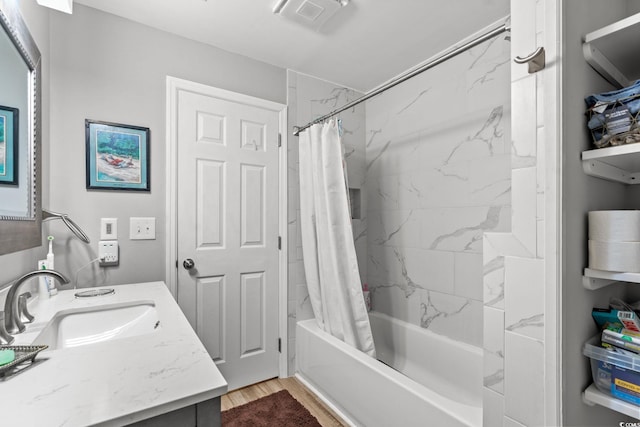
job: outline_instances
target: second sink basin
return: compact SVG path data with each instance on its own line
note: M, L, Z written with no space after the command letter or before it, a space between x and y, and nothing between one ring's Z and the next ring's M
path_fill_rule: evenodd
M109 304L91 307L65 310L58 312L35 339L33 344L46 344L52 349L76 347L151 333L159 328L159 320L154 301L132 301L125 303Z

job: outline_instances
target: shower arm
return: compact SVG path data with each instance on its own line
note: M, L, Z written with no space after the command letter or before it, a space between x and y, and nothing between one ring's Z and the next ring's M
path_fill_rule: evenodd
M65 214L42 209L42 217L43 221L55 220L56 219L61 219L66 226L73 232L76 237L85 243L89 244L90 240L89 238L79 225L78 225Z

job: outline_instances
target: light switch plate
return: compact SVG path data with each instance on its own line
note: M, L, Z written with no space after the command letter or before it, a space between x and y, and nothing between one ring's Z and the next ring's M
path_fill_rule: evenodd
M117 240L117 218L101 218L100 237L101 240Z
M130 240L156 240L155 227L156 217L130 217Z
M118 265L119 261L118 244L117 240L99 240L98 256L100 260L99 265L104 266L111 266Z

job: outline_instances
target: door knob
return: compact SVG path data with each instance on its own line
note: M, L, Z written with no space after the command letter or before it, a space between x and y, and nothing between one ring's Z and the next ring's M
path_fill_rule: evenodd
M195 265L195 263L192 259L188 258L183 261L183 267L188 270L192 269Z

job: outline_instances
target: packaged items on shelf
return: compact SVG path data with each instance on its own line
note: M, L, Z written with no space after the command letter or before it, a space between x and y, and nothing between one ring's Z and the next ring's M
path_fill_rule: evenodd
M640 321L638 315L634 306L626 303L616 298L612 298L609 308L594 308L592 311L592 317L601 333L601 345L606 348L613 350L624 350L627 352L640 353Z
M588 237L590 240L603 241L616 241L621 242L640 241L640 210L630 210L601 210L588 212Z
M589 268L597 270L606 271L634 273L640 273L640 242L603 242L592 240L588 240Z
M640 336L629 335L628 331L622 332L624 331L617 332L614 330L606 329L602 331L601 340L602 346L609 349L613 349L615 352L618 349L626 350L626 352L618 352L625 354L636 354L640 353Z
M638 319L638 317L634 311L628 310L630 311L618 311L618 318L624 326L625 329L631 331L636 332L640 332L640 322Z
M593 308L592 313L592 317L600 331L608 327L624 328L617 315L618 311L619 310L610 308Z
M612 298L608 308L593 308L592 316L600 332L585 344L583 354L590 358L593 381L599 390L621 400L640 406L640 331L636 330L640 325L638 318L638 303L628 304L616 298Z
M613 91L589 95L584 99L587 106L587 125L592 135L594 145L598 148L640 142L640 128L638 121L640 114L640 79L628 87Z
M589 268L597 270L632 273L640 273L640 210L608 210L606 211L592 211L588 212L589 232L588 250L589 254Z

